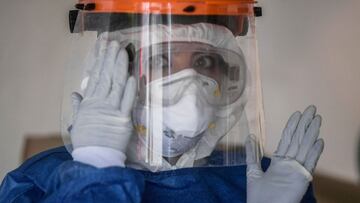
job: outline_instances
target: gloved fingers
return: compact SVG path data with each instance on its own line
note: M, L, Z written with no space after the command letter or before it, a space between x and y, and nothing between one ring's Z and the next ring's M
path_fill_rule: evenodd
M298 152L302 139L305 134L306 131L314 117L316 112L316 107L312 105L308 107L307 108L304 112L300 120L294 135L293 136L293 137L288 150L286 154L287 157L295 158Z
M74 121L76 117L79 109L80 104L83 99L83 98L79 93L75 92L74 91L71 95L72 104L73 114L72 113L73 117L73 119Z
M112 104L118 108L120 108L120 102L123 95L124 89L127 81L129 61L128 54L125 49L121 49L118 54L115 65L115 69L113 74L113 78L112 89L109 97Z
M306 157L309 152L311 148L314 144L318 138L320 132L320 128L322 119L321 116L317 115L316 115L314 119L312 121L303 138L300 146L299 151L296 157L296 159L300 164L304 164Z
M259 142L256 137L257 136L251 135L249 135L246 139L245 146L246 150L246 154L247 172L248 177L249 175L252 176L252 175L261 176L263 172L261 166L261 164L259 158L260 149Z
M324 143L323 139L318 139L312 147L309 152L307 156L305 161L304 166L308 172L309 171L312 174L316 166L321 154L323 151L324 147Z
M133 107L136 96L136 90L137 84L135 78L132 76L130 76L127 81L126 85L122 99L121 106L121 112L125 115L130 115Z
M282 136L277 149L274 154L274 156L284 157L288 149L292 139L297 127L300 120L302 114L298 111L291 115L282 133Z
M95 44L94 46L87 55L83 65L86 72L90 75L93 70L95 67L101 44L101 40L99 39L97 39ZM87 77L87 81L89 78L90 77ZM85 84L87 85L88 83L86 82Z
M109 94L111 89L112 79L113 71L114 73L116 59L119 51L120 46L118 42L116 41L112 41L108 46L104 59L103 63L103 67L101 72L99 81L94 93L94 96L98 98L104 98L108 96Z
M90 75L90 76L84 95L84 97L92 97L94 93L99 82L100 74L102 70L103 66L104 59L106 54L107 42L107 41L100 39L99 45L98 47L97 56L95 56L96 60L94 65L91 70Z

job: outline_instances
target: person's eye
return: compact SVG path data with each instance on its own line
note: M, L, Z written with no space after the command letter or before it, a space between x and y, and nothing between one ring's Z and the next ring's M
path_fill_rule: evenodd
M199 69L209 69L214 68L215 64L215 61L213 57L211 56L206 55L203 55L196 57L193 64L194 68Z

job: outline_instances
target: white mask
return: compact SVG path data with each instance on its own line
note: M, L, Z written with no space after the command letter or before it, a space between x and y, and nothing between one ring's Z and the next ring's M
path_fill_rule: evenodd
M134 118L135 126L143 126L146 128L154 128L151 123L157 123L161 122L159 119L162 119L162 152L161 154L166 157L176 157L186 152L190 149L194 147L201 138L203 133L207 130L210 124L214 121L215 107L209 104L199 91L202 91L197 83L192 83L183 93L183 97L176 104L169 106L156 106L146 107L138 103L134 110ZM152 121L149 122L150 127L146 125L146 117Z

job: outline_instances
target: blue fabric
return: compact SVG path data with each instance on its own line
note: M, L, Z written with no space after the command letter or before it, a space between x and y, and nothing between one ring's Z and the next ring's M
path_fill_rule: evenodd
M95 168L91 166L72 161L72 158L63 146L39 154L30 159L17 169L9 173L2 182L0 189L0 202L112 202L155 202L159 203L178 202L246 202L246 166L199 168L192 168L161 172L154 173L147 171L142 171L126 168L115 167L100 169ZM311 203L316 202L311 186L310 186L302 202ZM262 164L265 170L269 165L270 159L263 159Z

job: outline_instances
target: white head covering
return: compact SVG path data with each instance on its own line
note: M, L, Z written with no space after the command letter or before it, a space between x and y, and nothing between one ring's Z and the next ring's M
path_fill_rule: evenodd
M112 32L100 35L100 38L104 38L110 40L115 40L119 41L122 45L126 45L130 43L134 45L136 50L139 50L141 48L164 42L198 42L233 51L243 56L241 48L238 45L238 43L231 31L225 27L217 25L206 23L197 23L199 24L185 25L181 25L179 24L170 26L162 25L154 25L139 27L130 28ZM151 36L151 38L147 37Z

